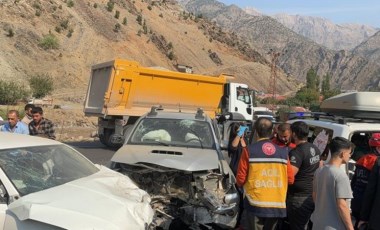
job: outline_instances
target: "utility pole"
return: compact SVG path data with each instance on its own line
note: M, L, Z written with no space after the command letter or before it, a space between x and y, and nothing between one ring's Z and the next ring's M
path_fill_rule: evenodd
M276 52L271 49L268 53L270 56L271 54L271 73L269 85L269 90L268 90L272 95L272 102L271 104L272 110L274 109L276 97L276 90L277 72L277 62L280 55L280 53L278 52Z

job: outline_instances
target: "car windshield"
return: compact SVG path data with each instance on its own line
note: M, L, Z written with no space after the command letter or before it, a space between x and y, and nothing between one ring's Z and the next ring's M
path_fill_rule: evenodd
M10 149L0 150L0 166L21 195L25 195L58 186L71 181L94 174L98 171L97 167L74 150L64 145L52 145L50 146L43 146L27 147Z
M145 118L140 121L128 142L128 144L156 145L173 146L197 148L215 148L214 140L210 125L206 121L202 121L182 119L171 119Z

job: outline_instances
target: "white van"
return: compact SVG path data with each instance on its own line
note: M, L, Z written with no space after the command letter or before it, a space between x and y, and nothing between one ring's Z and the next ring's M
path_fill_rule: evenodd
M328 99L322 102L321 109L324 113L300 113L293 120L289 120L288 123L293 123L296 121L303 121L308 124L310 128L309 135L309 141L317 145L323 155L328 162L329 156L327 146L331 139L336 136L340 136L346 138L355 144L355 149L349 164L343 166L346 171L351 178L354 172L355 167L355 163L361 156L370 152L368 141L372 134L376 132L380 132L380 92L354 92L350 93L345 93Z

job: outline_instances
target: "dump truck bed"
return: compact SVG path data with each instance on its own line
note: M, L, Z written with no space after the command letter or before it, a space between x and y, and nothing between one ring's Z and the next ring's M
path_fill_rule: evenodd
M142 67L137 62L117 59L116 60L96 65L92 67L90 79L84 107L84 111L87 116L96 116L100 117L113 116L140 116L145 113L154 105L162 105L165 109L169 109L185 111L193 111L197 108L201 108L211 116L215 116L223 90L223 86L227 80L227 76L223 75L217 76L209 76L184 73L161 69Z

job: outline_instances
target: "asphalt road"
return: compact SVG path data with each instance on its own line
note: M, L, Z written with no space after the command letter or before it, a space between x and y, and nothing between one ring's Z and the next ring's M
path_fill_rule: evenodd
M86 142L67 142L65 143L73 147L89 159L94 163L97 164L106 165L110 160L114 154L116 150L114 149L107 148L102 144L98 141L90 141Z

